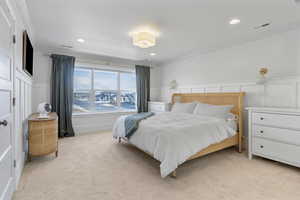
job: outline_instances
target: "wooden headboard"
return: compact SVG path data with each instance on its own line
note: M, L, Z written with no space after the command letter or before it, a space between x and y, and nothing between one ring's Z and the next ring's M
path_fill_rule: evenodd
M232 113L238 116L238 127L240 135L242 134L243 126L243 101L245 94L245 92L239 92L235 93L177 93L173 94L172 99L172 104L176 103L174 102L179 102L184 103L197 101L203 103L211 104L216 105L232 105L234 106L232 110L231 111Z

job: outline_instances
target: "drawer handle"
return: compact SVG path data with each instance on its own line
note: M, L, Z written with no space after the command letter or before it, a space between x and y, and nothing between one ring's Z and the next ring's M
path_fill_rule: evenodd
M264 133L263 129L262 131L261 129L260 133Z
M261 116L260 120L264 120L263 116L262 118Z
M262 145L260 145L260 148L264 148L264 146Z
M0 122L0 126L7 126L8 124L9 123L5 120L1 121Z

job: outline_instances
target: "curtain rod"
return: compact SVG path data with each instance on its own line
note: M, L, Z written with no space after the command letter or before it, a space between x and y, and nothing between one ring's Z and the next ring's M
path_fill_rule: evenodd
M110 66L127 67L134 67L136 65L149 65L149 66L151 69L154 68L151 64L152 63L147 64L139 63L132 63L132 65L128 64L116 63L117 62L106 61L99 59L100 60L90 59L84 59L79 57L73 56L75 55L62 54L60 55L72 56L76 58L76 61L85 63L84 62L92 64L106 65ZM44 56L49 57L51 57L52 54L44 54ZM151 61L146 61L149 62Z

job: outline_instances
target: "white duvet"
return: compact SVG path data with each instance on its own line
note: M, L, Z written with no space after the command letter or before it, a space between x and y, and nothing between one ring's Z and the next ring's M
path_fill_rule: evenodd
M227 123L226 120L212 117L202 116L190 114L166 112L164 113L159 113L140 122L138 130L130 137L129 142L140 149L149 153L156 159L161 162L160 168L161 176L165 177L177 168L181 164L193 155L212 144L219 142L236 134L234 128ZM125 137L125 130L124 123L126 116L120 116L114 125L113 132L113 138Z

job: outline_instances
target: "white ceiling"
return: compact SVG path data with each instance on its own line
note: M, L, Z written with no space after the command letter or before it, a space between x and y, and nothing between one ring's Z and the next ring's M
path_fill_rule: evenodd
M283 31L296 27L300 24L300 5L296 5L293 0L181 0L26 0L37 46L38 48L55 51L61 49L61 45L72 45L74 51L138 60L151 59L157 62L164 62L195 51L204 52L240 43L265 37L276 32ZM133 46L128 33L136 27L149 24L156 26L161 33L156 46L148 49L142 49ZM255 30L254 27L267 22L272 22L271 26L260 30ZM241 23L237 25L229 25L228 21L234 17L241 19ZM82 44L77 42L76 38L83 38L87 41ZM149 56L150 51L158 54L153 57Z

